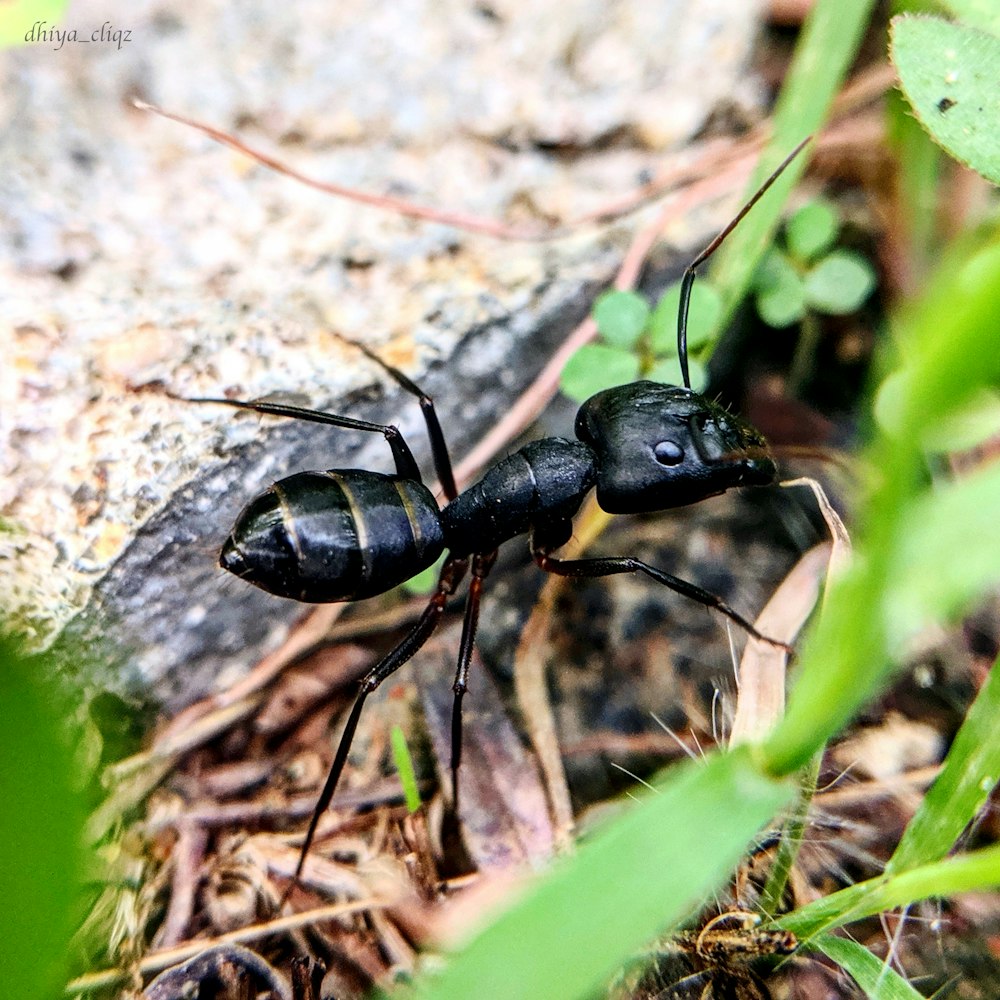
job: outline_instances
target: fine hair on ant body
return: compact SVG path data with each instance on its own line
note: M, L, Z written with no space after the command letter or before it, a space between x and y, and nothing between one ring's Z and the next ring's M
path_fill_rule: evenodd
M413 381L360 344L355 345L421 404L436 473L447 503L441 508L423 481L409 446L396 427L279 403L212 398L191 399L385 436L395 461L395 475L350 468L301 472L275 483L245 506L221 551L221 567L271 594L307 603L354 601L383 594L431 566L446 551L436 588L410 632L364 676L303 842L291 886L298 883L320 819L337 788L366 698L427 642L464 577L471 574L453 688L451 728L452 806L458 811L458 777L462 747L462 711L484 583L504 542L527 533L534 562L546 572L569 577L595 577L638 572L729 618L754 638L787 649L786 644L758 633L753 624L712 593L630 556L562 560L553 554L572 537L572 519L594 487L599 505L610 514L649 513L698 502L736 487L774 484L778 471L762 435L754 427L690 388L686 335L691 290L697 269L725 239L805 145L806 139L776 169L730 223L684 270L678 316L678 348L684 387L641 381L599 392L580 406L575 423L576 440L552 437L533 441L489 468L478 483L459 493L434 403Z

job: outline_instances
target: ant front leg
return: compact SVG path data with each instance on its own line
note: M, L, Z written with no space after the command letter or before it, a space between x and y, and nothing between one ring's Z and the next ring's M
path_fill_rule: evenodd
M531 549L534 560L543 571L567 577L592 578L627 573L641 572L678 593L726 616L755 639L782 649L791 655L794 651L787 643L763 635L747 620L716 595L698 586L632 557L602 557L574 560L560 560L549 554L560 546L538 537L537 532L532 535Z
M363 706L367 698L383 681L406 663L427 642L439 623L447 601L453 594L468 570L468 559L449 558L444 562L436 589L420 618L405 638L365 675L341 737L331 768L312 815L292 880L284 895L284 900L299 881L321 817L330 805L341 776L358 724Z

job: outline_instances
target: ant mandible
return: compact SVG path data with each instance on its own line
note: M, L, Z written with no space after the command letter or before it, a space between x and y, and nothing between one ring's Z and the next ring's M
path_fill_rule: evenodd
M455 679L451 731L453 809L458 810L458 776L462 746L462 700L465 696L483 586L502 543L528 533L533 560L543 571L569 577L595 577L638 572L699 603L722 613L755 638L788 649L783 643L760 634L750 622L710 592L630 556L562 560L552 555L572 537L572 519L593 487L600 507L610 514L648 513L699 502L735 487L773 484L778 472L762 435L754 427L690 388L686 336L690 296L697 269L726 238L805 145L807 138L785 159L722 232L688 266L683 275L678 316L678 348L684 387L641 381L601 391L582 404L575 421L576 440L552 437L533 441L488 469L480 481L459 494L434 403L413 381L358 343L357 347L419 401L429 437L435 470L447 503L442 509L424 483L411 451L396 427L284 404L214 398L191 399L386 436L397 469L394 475L356 469L299 472L274 484L245 506L223 547L219 563L225 569L271 594L306 603L355 601L383 594L429 567L447 550L435 591L412 630L364 676L308 828L291 884L297 885L321 817L334 796L367 697L427 642L461 581L471 571Z

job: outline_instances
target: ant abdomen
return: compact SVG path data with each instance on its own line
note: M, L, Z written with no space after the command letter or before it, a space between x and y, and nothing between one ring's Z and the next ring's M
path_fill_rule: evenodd
M363 470L334 470L323 472L303 472L279 481L246 505L220 554L220 566L274 595L311 603L325 603L356 600L383 594L433 564L445 548L439 509L430 491L419 481Z

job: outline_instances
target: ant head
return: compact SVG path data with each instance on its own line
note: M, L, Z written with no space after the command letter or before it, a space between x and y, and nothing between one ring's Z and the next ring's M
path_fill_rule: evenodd
M607 513L620 514L649 512L694 503L737 486L772 484L778 472L762 435L749 424L692 390L648 381L641 381L600 392L583 404L576 418L576 434L596 455L598 503Z

